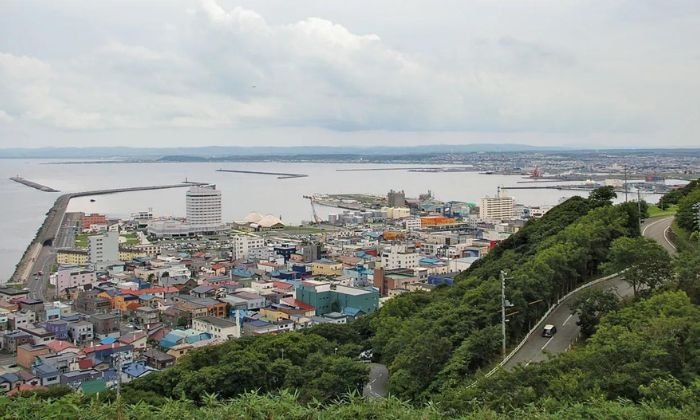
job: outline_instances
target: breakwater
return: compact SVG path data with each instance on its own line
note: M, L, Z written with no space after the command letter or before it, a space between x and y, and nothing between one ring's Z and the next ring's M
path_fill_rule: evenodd
M167 189L188 187L198 185L207 185L207 183L191 182L184 183L155 186L129 187L121 188L96 190L62 194L57 198L52 206L47 213L43 223L39 228L33 240L31 241L16 267L12 276L10 282L26 282L31 274L34 270L34 265L41 250L45 248L51 248L61 226L66 210L71 199L79 197L105 195L118 193L142 191Z
M236 173L251 174L266 175L270 175L277 176L278 179L286 179L295 178L308 177L308 175L306 174L282 173L257 171L240 170L218 169L217 172L227 172Z
M30 187L44 192L58 192L60 191L47 186L39 184L21 177L20 176L16 176L9 179L13 181Z

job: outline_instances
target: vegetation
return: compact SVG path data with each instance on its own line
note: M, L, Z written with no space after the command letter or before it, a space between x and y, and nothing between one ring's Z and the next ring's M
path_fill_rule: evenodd
M84 249L88 247L88 239L89 235L84 233L77 233L75 237L75 247L78 248L82 248Z
M655 217L668 216L675 215L679 206L672 204L668 205L666 209L663 209L657 205L650 205L648 208L648 217Z
M612 243L609 254L609 261L602 266L607 273L614 273L624 271L624 279L632 286L635 298L641 293L650 293L670 280L672 276L671 260L667 252L653 240L641 237L630 238L626 237L620 237Z

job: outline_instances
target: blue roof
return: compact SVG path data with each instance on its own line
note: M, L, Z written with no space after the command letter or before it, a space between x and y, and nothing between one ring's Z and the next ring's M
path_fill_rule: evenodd
M357 308L350 307L346 307L345 309L344 307L343 313L347 315L353 316L353 317L364 311Z
M100 344L112 344L116 342L117 340L116 338L112 337L106 337L100 340Z
M122 371L131 377L140 377L156 370L146 365L142 362L133 362L127 364L122 367Z

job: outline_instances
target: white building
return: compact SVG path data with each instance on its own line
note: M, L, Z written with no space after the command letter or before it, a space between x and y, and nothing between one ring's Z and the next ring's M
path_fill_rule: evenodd
M221 225L222 221L222 202L221 191L216 190L214 185L206 186L194 186L189 189L186 194L186 218L189 223L193 225L206 225L215 227Z
M501 195L500 190L499 193L496 197L485 197L481 199L480 214L480 219L492 221L511 220L516 219L515 202L514 197L506 197Z
M409 231L420 230L422 226L420 218L408 218L404 220L404 223L405 229Z
M88 237L88 260L91 264L113 261L119 261L119 233L111 231L103 234L91 236Z
M240 338L241 332L239 327L236 322L220 318L209 316L205 316L192 319L192 329L197 331L204 332L211 334L213 338L220 339Z
M251 251L256 249L265 248L265 241L263 238L256 235L238 235L232 238L233 245L233 249L232 251L234 259L244 259L250 257Z
M388 250L383 251L381 255L382 267L387 270L402 268L417 268L419 265L419 254L415 252L415 250L406 249L406 247L398 245L394 245Z
M51 285L55 286L56 290L56 294L59 294L68 288L75 287L81 287L87 285L95 285L97 282L97 277L94 271L79 267L61 267L58 271L50 276L49 281Z

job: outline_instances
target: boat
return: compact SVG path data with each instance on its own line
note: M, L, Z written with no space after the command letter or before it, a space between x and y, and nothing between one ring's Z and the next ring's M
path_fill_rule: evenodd
M93 199L90 199L90 202L94 202L97 200Z

